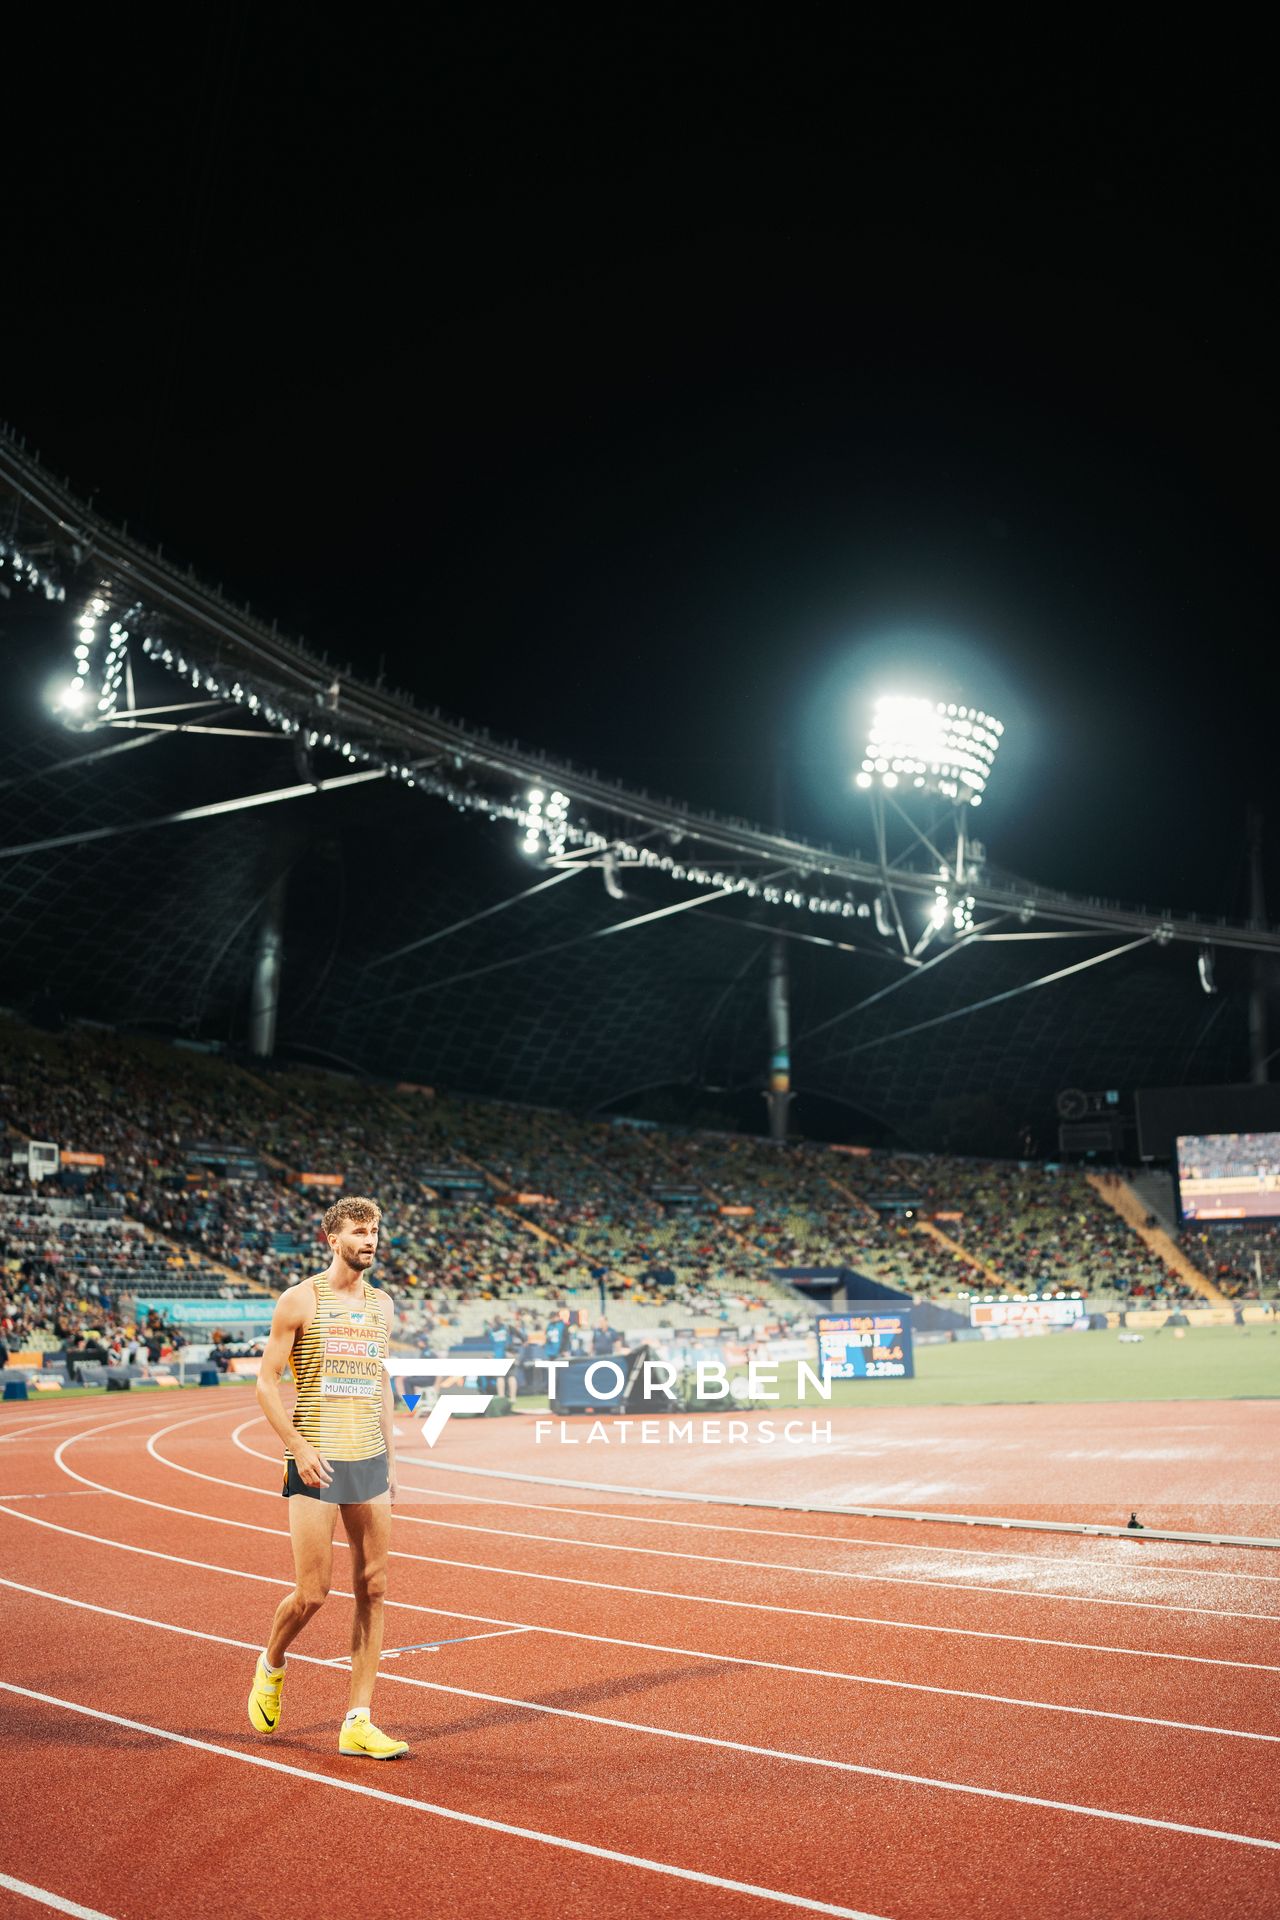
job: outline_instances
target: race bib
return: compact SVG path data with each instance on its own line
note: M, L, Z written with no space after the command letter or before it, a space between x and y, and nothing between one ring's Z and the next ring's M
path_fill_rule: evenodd
M371 1399L380 1396L382 1368L381 1343L354 1324L334 1325L326 1335L321 1376L321 1392L324 1397L351 1399Z

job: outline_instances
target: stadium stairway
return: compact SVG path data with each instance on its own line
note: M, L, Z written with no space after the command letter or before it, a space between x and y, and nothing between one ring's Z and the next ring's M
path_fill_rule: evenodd
M966 1249L948 1235L932 1221L918 1220L917 1230L926 1233L943 1247L951 1258L967 1267L977 1270L989 1284L999 1290L1007 1290L1007 1284L987 1261Z
M495 1173L472 1155L455 1145L452 1150L452 1156L459 1164L482 1176L491 1189L505 1200L509 1199L514 1190L510 1183Z
M130 1225L138 1228L147 1241L167 1251L168 1255L179 1258L182 1262L203 1272L210 1269L216 1272L224 1282L234 1287L238 1294L265 1295L273 1290L218 1261L201 1247L168 1237L149 1225L127 1214L121 1217Z
M1087 1172L1086 1179L1104 1201L1120 1215L1149 1249L1175 1271L1186 1285L1202 1295L1209 1304L1224 1307L1230 1304L1214 1283L1196 1267L1165 1228L1147 1224L1152 1211L1126 1179Z
M291 1166L280 1157L258 1146L254 1151L261 1162L295 1180L299 1178L299 1171Z
M512 1198L515 1191L511 1184L469 1154L455 1148L455 1156L459 1163L482 1175L493 1191L497 1208L503 1215L545 1246L552 1246L575 1261L580 1259L577 1250L553 1230L534 1222L515 1205ZM606 1282L623 1282L629 1286L635 1278L611 1267L606 1274Z
M1178 1230L1178 1220L1172 1175L1166 1171L1144 1170L1133 1175L1130 1184L1149 1214L1154 1214L1161 1225L1175 1238Z
M824 1170L822 1176L828 1186L865 1217L870 1223L878 1224L880 1217L863 1196L839 1178Z
M755 1258L755 1250L748 1239L720 1211L725 1202L725 1196L711 1186L683 1172L666 1154L655 1137L645 1134L644 1143L666 1170L667 1177L677 1183L695 1186L704 1199L715 1205L719 1230L750 1259Z

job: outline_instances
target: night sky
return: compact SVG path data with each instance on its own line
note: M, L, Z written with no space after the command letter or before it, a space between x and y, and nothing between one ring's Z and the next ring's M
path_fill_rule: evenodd
M767 820L781 751L788 827L840 845L870 847L865 804L850 790L866 699L883 686L935 690L988 707L1009 729L982 828L994 862L1049 884L1209 913L1242 912L1245 807L1271 805L1271 917L1280 909L1280 822L1274 802L1274 376L1265 280L1275 242L1260 58L1107 48L975 47L960 33L851 39L841 9L816 9L763 35L740 17L579 28L530 17L368 37L355 17L324 30L300 14L270 28L237 5L164 54L110 40L36 55L55 64L58 97L27 95L20 183L8 212L7 417L84 496L315 645L462 717L690 801Z

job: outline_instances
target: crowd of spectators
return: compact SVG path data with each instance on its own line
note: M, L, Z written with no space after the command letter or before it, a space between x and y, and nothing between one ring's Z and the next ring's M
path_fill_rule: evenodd
M472 1107L466 1113L468 1151L501 1181L508 1198L546 1238L541 1264L556 1283L577 1289L604 1280L608 1290L627 1292L637 1304L696 1300L705 1310L711 1292L731 1291L758 1301L775 1294L767 1265L746 1246L721 1215L716 1195L700 1190L688 1205L664 1203L656 1194L682 1184L647 1133L641 1143L635 1131L526 1109Z
M1194 1228L1184 1226L1178 1237L1180 1246L1196 1266L1212 1280L1223 1294L1234 1300L1280 1294L1280 1222Z
M279 1290L324 1259L319 1218L334 1189L301 1181L306 1173L376 1196L385 1214L379 1269L415 1335L448 1325L460 1307L519 1301L552 1316L596 1291L627 1305L710 1319L780 1308L791 1298L776 1276L794 1268L852 1268L922 1298L946 1299L996 1283L1012 1292L1074 1289L1105 1303L1185 1300L1189 1290L1076 1169L935 1155L840 1153L827 1146L574 1119L559 1113L442 1097L331 1073L243 1067L214 1055L88 1027L53 1036L0 1021L0 1116L18 1153L31 1136L104 1161L63 1171L56 1188L118 1212L235 1276ZM19 1233L4 1215L6 1304L18 1333L34 1319L114 1335L125 1328L117 1303L132 1251L128 1236L117 1235L114 1251L64 1277L77 1229L27 1220ZM1280 1284L1280 1241L1264 1229L1231 1243L1204 1234L1183 1245L1231 1295ZM23 1166L2 1160L0 1192L31 1192ZM470 1177L472 1189L449 1197L448 1168Z
M993 1283L1010 1292L1078 1291L1107 1305L1123 1301L1172 1303L1197 1297L1175 1270L1143 1241L1078 1168L1037 1163L971 1159L948 1155L875 1154L842 1158L841 1181L873 1203L892 1200L901 1211L882 1217L880 1248L900 1254L909 1245L916 1263L931 1237L905 1225L908 1206L914 1222L927 1222L973 1260L961 1285L971 1290L989 1290ZM937 1273L935 1241L932 1268Z
M0 1340L7 1352L72 1350L108 1362L149 1353L154 1359L176 1331L157 1314L138 1315L133 1288L140 1230L122 1221L110 1223L54 1213L35 1198L0 1201Z
M1270 1132L1238 1132L1215 1135L1189 1137L1180 1148L1180 1177L1184 1183L1229 1179L1248 1181L1261 1177L1273 1180L1280 1178L1280 1155L1277 1151L1277 1134Z

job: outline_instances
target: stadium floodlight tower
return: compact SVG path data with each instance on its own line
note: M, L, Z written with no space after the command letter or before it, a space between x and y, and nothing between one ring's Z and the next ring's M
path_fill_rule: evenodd
M878 927L884 937L898 936L904 954L916 959L936 938L968 933L973 929L974 900L968 888L982 869L986 851L972 833L972 814L983 802L1004 729L1002 722L976 706L915 696L887 694L877 699L855 783L870 799L885 892L876 905ZM935 874L935 894L923 929L914 939L893 884L895 873L923 871L926 863ZM892 842L906 828L906 845L894 853ZM918 904L906 903L907 915L918 915Z

